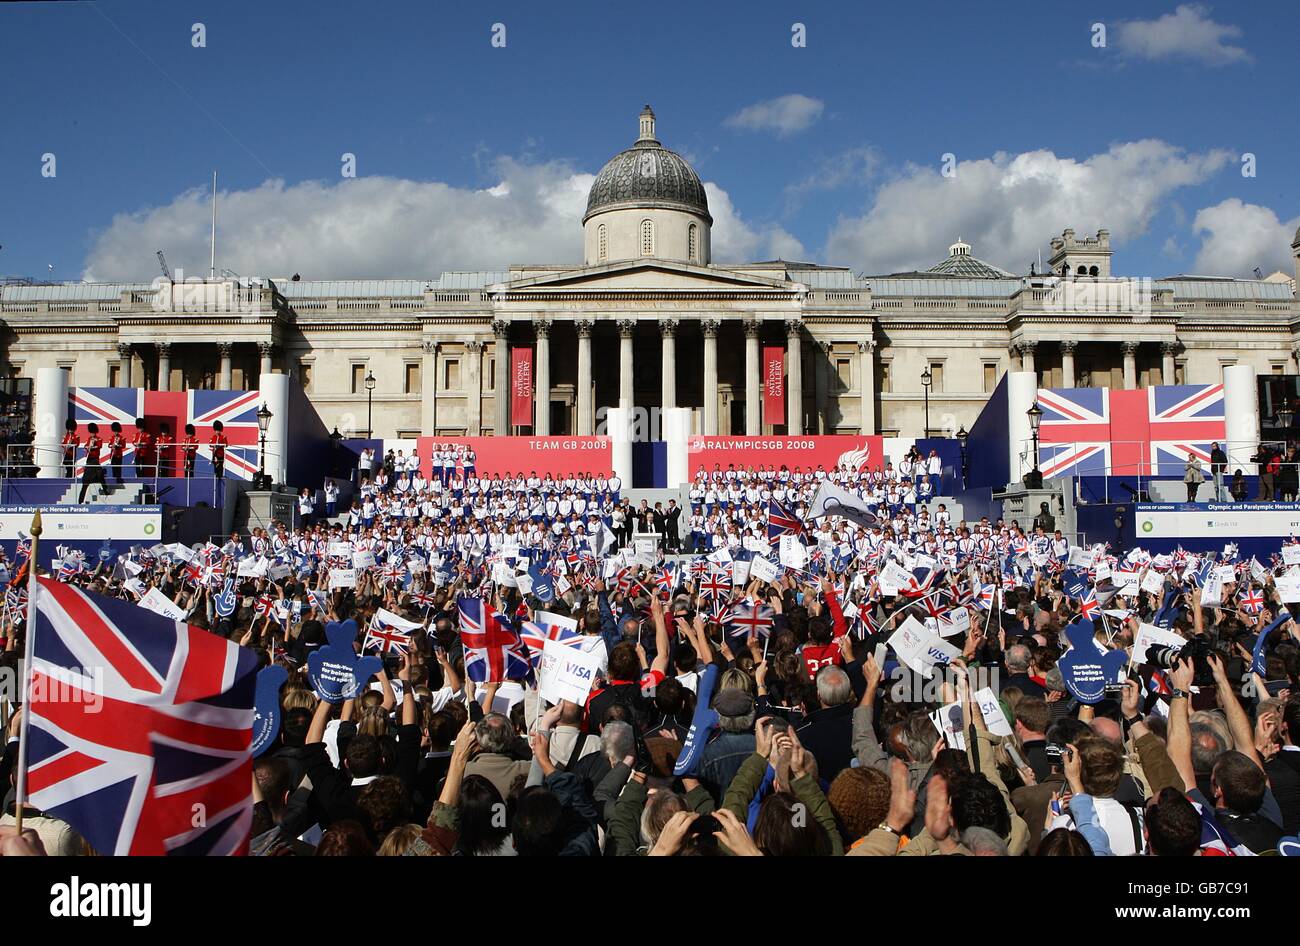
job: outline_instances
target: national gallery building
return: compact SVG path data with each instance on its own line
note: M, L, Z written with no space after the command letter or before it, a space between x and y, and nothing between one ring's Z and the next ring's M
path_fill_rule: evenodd
M310 281L221 278L196 283L11 285L0 288L1 375L33 378L38 367L66 367L74 385L140 387L163 390L255 388L263 371L296 376L327 426L364 430L370 406L376 437L594 433L606 407L691 407L694 432L706 434L882 433L921 436L926 426L937 435L971 424L1004 371L1035 370L1043 387L1104 386L1115 388L1218 382L1225 365L1252 364L1260 374L1295 374L1300 350L1294 283L1285 273L1254 281L1212 276L1128 277L1113 274L1109 232L1081 236L1068 228L1054 239L1042 273L1016 275L982 261L960 239L929 270L881 275L861 275L848 268L782 260L723 265L711 260L711 217L704 187L690 164L658 141L654 113L646 106L634 142L610 159L594 179L583 218L584 259L576 264L519 264L494 272L446 272L434 279ZM539 394L531 428L509 425L510 349L531 347L533 379ZM762 409L764 368L773 348L782 350L785 423L766 424ZM1300 268L1299 233L1292 251Z

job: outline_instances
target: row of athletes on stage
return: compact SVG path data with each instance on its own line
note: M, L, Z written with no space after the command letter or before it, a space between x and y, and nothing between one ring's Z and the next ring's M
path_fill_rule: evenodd
M173 440L169 424L159 424L159 433L156 438L145 429L143 419L137 417L135 434L130 441L135 453L134 465L137 477L149 478L156 474L162 478L172 477L178 455L185 479L193 477L200 443L193 424L186 424L183 437L178 441ZM86 424L87 435L83 444L75 421L70 419L65 422L65 434L62 439L63 465L68 478L75 478L78 448L85 447L85 466L79 503L83 502L88 486L92 483L105 484L103 467L104 449L108 447L108 460L117 483L123 482L122 471L123 459L128 442L119 422L112 422L107 440L101 437L97 423ZM226 451L229 444L222 421L213 421L213 431L208 441L215 479L223 477Z

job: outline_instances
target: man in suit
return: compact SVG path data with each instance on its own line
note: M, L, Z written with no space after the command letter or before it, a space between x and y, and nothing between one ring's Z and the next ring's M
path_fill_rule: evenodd
M680 529L681 509L674 500L670 499L664 515L666 526L666 547L668 551L676 553L681 551Z
M1265 764L1265 770L1283 817L1283 830L1288 834L1294 834L1300 831L1300 697L1293 696L1284 706L1279 726L1282 743L1281 749Z

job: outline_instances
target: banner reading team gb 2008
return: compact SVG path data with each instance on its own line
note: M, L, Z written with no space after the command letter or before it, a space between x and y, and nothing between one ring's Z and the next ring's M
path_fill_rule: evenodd
M778 347L765 347L763 351L763 415L765 423L773 425L785 424L784 348Z

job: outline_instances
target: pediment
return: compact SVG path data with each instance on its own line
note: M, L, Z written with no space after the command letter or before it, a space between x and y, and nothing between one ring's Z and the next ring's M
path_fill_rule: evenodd
M797 284L781 279L770 279L722 269L657 260L636 260L571 270L511 281L496 288L503 292L551 290L561 293L565 291L620 291L629 293L644 292L683 291L770 290L789 293Z

